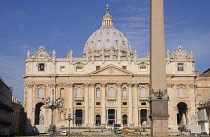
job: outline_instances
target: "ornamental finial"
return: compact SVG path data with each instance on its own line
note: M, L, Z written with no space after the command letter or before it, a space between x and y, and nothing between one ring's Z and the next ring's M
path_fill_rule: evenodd
M106 10L108 11L109 8L107 7L110 5L106 4Z

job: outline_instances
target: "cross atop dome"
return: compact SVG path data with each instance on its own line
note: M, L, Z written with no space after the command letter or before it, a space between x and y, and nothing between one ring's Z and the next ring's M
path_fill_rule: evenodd
M103 15L102 26L101 25L102 28L107 27L114 27L113 24L112 16L109 14L109 10L108 6L109 6L107 3L106 8L106 13L104 17Z

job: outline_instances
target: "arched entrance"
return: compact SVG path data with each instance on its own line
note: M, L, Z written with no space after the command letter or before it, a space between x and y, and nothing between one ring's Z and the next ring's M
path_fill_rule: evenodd
M35 109L35 122L34 120L35 123L33 124L38 125L43 125L44 123L44 117L43 113L39 113L41 112L41 108L44 104L41 102L40 102L36 104Z
M127 115L123 115L122 117L123 121L123 125L127 125Z
M187 104L183 102L181 102L177 104L178 113L177 114L177 125L178 125L182 124L187 125L188 121L187 112L188 107L187 109Z
M95 125L98 126L100 126L101 122L101 116L100 115L96 115L96 121Z

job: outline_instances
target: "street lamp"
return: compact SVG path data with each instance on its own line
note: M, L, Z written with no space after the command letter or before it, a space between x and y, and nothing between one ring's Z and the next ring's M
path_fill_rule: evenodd
M54 99L54 93L55 95L54 88L51 93L52 93L53 97L52 95L52 102L50 98L44 99L43 98L42 103L46 105L45 108L47 109L51 109L52 113L51 114L51 119L50 132L50 136L53 136L53 129L54 123L53 125L54 117L54 110L58 108L60 108L63 106L59 106L64 103L64 99L63 98L59 98L55 100Z
M68 137L70 137L70 121L74 119L72 117L76 116L74 114L73 116L70 112L70 108L69 111L69 113L66 118L66 114L64 114L64 119L69 121L68 133Z

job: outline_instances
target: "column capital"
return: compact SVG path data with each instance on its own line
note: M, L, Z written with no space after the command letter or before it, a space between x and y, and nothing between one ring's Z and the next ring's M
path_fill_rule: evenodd
M73 87L74 84L72 83L71 83L67 84L67 86L68 88Z
M51 83L53 84L49 84L47 85L51 88L55 88L57 85L57 83Z
M88 83L83 84L86 86L84 87L87 87L91 84Z
M138 83L134 83L134 87L138 87Z
M90 83L90 86L93 87L95 86L95 83Z
M128 85L127 83L128 87L132 87L133 83L128 83Z
M106 86L106 83L101 83L101 86L104 87Z
M121 87L122 85L122 83L116 83L117 88L118 87Z
M28 86L27 84L28 88L33 88L34 86L34 84L28 84Z

